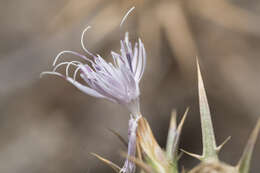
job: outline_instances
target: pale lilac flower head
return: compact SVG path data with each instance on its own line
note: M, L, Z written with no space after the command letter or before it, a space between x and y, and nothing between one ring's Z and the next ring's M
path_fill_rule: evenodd
M139 96L140 94L139 83L141 79L144 72L146 61L146 55L145 51L144 46L140 39L133 46L128 37L128 33L125 34L125 38L120 43L121 46L120 53L118 53L111 51L111 53L114 63L107 62L99 55L95 55L89 52L83 43L85 32L91 27L87 27L82 34L81 41L82 47L91 58L81 54L71 51L64 51L58 54L54 61L53 65L55 66L52 72L43 72L43 74L52 74L60 76L64 78L80 90L85 93L92 96L100 98L104 98L109 100L120 104L125 106L129 109L132 114L136 115L140 113L139 108ZM56 64L59 58L66 53L75 55L86 61L84 63L77 61L63 62ZM62 74L56 71L57 69L64 65L66 66L66 74ZM85 83L83 84L75 80L78 72ZM71 66L76 66L73 76L69 76L69 71Z

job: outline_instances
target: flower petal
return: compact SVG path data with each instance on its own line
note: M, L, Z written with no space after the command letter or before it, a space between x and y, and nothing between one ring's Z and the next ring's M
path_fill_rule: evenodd
M89 87L87 87L76 81L69 77L67 77L66 80L72 84L77 88L83 92L91 96L101 98L105 98L104 96L100 94L96 91L93 89Z

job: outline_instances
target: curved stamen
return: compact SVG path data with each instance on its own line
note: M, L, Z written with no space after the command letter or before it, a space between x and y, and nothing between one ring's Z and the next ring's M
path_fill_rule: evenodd
M79 65L74 72L73 78L75 82L76 80L76 76L81 67Z
M65 50L65 51L60 52L55 58L53 64L54 67L56 63L61 56L62 55L66 53L69 53L79 57L91 63L93 63L93 61L88 58L87 57L76 52L72 51Z
M53 72L56 72L57 69L63 65L67 64L66 65L70 62L62 62L60 63L53 68Z
M71 62L67 64L66 71L66 77L69 77L69 69L70 65L73 65L77 67L79 66L79 64L75 64L72 60Z
M58 64L54 67L53 72L55 72L60 66L65 65L67 65L72 62L62 62ZM76 65L81 64L83 64L77 61L72 61L73 65L78 66ZM74 64L77 63L78 63L78 64Z
M41 72L40 77L40 78L44 75L54 75L62 77L65 77L63 75L57 72L49 71L44 71L46 72Z
M91 27L92 26L87 26L83 31L81 37L81 45L84 51L90 55L90 56L95 57L97 57L89 51L88 50L85 45L84 42L84 38L85 34Z
M136 8L133 6L125 15L122 19L120 24L120 28L124 22L132 11Z

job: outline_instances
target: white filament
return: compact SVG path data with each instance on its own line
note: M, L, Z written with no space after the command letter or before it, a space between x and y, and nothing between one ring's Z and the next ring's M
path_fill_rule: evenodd
M81 67L79 65L75 71L74 72L73 78L75 82L76 80L76 76L78 72Z
M77 61L73 61L71 62L62 62L58 64L54 67L53 72L55 72L60 66L65 65L69 65L70 63L76 66L79 64L81 64L81 63ZM76 63L77 63L77 64L76 65Z
M92 26L87 26L83 31L81 37L81 45L84 51L90 55L90 56L95 57L90 51L89 52L84 43L84 38L85 34L91 27Z
M49 74L50 75L56 75L62 77L62 74L61 74L57 72L49 71L44 71L46 72L42 72L40 75L40 79L43 75Z
M135 8L134 5L125 15L122 19L120 24L120 28L122 25L125 21L129 15Z
M83 55L80 55L79 53L72 51L65 50L65 51L60 52L55 58L53 64L54 67L55 65L56 64L58 60L61 56L62 55L66 53L69 53L77 56L89 62L93 63L94 62Z

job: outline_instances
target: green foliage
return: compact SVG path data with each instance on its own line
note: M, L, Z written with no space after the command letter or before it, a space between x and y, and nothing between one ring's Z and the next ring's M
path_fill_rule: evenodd
M215 136L209 107L205 89L201 74L199 63L197 60L198 80L199 103L200 109L200 116L202 132L202 137L203 151L202 155L193 154L181 149L181 151L201 161L202 162L187 173L204 173L208 172L223 173L249 173L250 163L254 148L260 128L260 118L258 121L249 139L239 163L235 167L219 161L218 154L224 145L230 138L229 136L220 146L216 146ZM138 158L132 157L125 155L123 156L127 157L137 165L141 169L141 173L179 173L178 166L178 161L180 157L178 153L179 149L179 142L182 129L185 120L189 109L187 109L184 114L181 121L177 127L176 118L176 111L173 111L171 117L167 140L166 150L163 150L158 144L147 121L143 117L138 121L137 136L137 144ZM95 154L92 154L105 163L117 172L120 172L120 167L111 162ZM126 143L118 133L111 131L124 143ZM185 173L184 169L180 172Z

